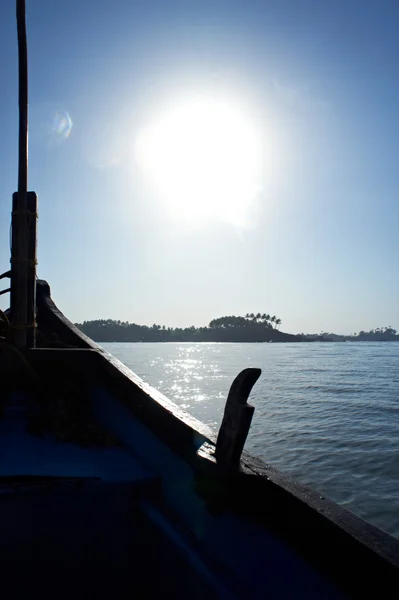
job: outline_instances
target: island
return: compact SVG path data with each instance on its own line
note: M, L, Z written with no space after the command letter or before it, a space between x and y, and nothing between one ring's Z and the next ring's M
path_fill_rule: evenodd
M255 342L259 343L270 342L280 343L285 342L329 342L374 341L399 341L399 335L391 326L374 329L367 332L361 331L347 336L324 332L313 334L291 334L280 331L281 319L266 313L248 313L244 316L225 316L211 320L208 326L200 327L173 328L154 324L150 326L110 319L103 319L87 321L75 324L82 332L97 342L227 342Z

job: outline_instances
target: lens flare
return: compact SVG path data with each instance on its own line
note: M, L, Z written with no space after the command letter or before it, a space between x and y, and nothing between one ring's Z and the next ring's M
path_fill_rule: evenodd
M69 112L60 103L42 102L43 103L33 104L30 108L29 114L30 134L30 142L35 146L51 148L62 145L71 135L73 125L73 121Z
M73 123L71 118L68 112L58 112L58 111L53 114L52 121L51 129L49 133L53 136L57 136L62 139L67 139L70 135L72 129Z

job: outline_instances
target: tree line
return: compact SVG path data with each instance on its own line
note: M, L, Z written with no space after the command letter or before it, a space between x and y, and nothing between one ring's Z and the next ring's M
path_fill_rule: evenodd
M348 335L340 335L323 331L315 334L308 334L302 333L295 335L284 333L279 330L281 319L266 313L248 313L244 316L225 316L212 319L207 327L199 327L175 328L163 326L155 323L151 326L137 324L119 320L105 319L86 321L76 324L81 331L95 341L100 342L319 342L366 341L399 341L397 331L390 326L377 328Z
M341 335L322 331L318 334L303 334L305 333L298 334L305 341L384 341L399 341L399 335L397 335L397 330L389 326L384 326L366 331L362 330L357 333L355 332L349 335Z
M244 316L224 316L211 320L207 327L199 327L175 328L163 326L155 323L151 326L140 325L123 321L108 319L93 320L75 324L81 331L97 342L260 342L301 341L297 336L283 333L278 329L282 322L280 318L266 313L248 313Z

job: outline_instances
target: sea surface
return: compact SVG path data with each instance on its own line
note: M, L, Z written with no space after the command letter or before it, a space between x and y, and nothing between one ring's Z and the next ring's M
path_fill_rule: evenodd
M255 344L192 343L107 343L102 346L145 380L189 412L216 430L220 424L230 384L239 371L247 367L260 367L263 373L254 388L249 401L256 407L246 449L303 484L308 485L393 535L399 538L399 343L355 342L351 343Z

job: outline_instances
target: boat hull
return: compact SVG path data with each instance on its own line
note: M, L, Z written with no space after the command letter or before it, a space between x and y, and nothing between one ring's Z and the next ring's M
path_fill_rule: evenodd
M237 469L230 470L217 458L215 433L143 381L69 322L53 303L47 283L39 281L37 291L39 335L37 348L26 351L13 391L15 397L29 397L34 410L21 400L29 425L19 439L10 426L18 421L7 406L4 430L22 451L2 466L0 475L7 490L6 478L30 477L38 485L28 484L19 503L13 504L14 491L0 495L2 527L11 522L1 549L2 559L14 566L22 561L46 565L53 555L57 571L64 563L95 570L101 561L112 566L108 573L110 580L120 571L118 595L133 594L132 586L126 583L132 565L139 565L138 588L142 597L170 589L175 597L218 598L330 598L365 597L373 590L383 598L396 597L399 580L399 542L317 493L298 484L244 451ZM43 476L55 478L45 490L40 480ZM47 531L57 532L57 518L61 526L53 540ZM30 517L37 527L33 531L26 522ZM66 482L74 482L71 491Z

